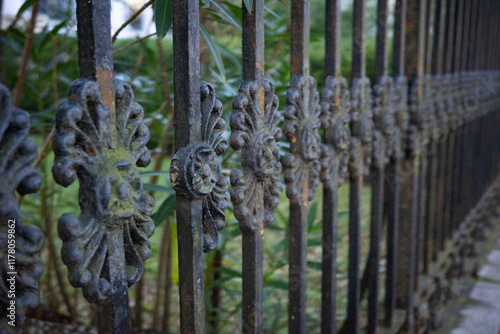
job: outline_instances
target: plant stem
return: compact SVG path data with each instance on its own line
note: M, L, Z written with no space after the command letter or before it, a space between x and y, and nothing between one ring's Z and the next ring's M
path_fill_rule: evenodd
M13 104L15 107L19 107L24 85L26 74L27 67L30 57L33 45L34 35L34 31L36 23L36 19L38 14L39 8L39 3L37 2L32 8L32 12L30 21L26 37L25 45L23 51L21 65L18 72L18 79L16 83L13 95Z
M129 17L129 19L122 24L115 33L112 38L112 43L114 43L117 38L118 34L129 24L133 21L147 8L154 2L156 1L154 0L150 0L142 6L142 7Z
M117 49L113 51L113 54L116 54L131 47L132 46L149 38L155 35L157 33L154 33L147 35L132 42Z

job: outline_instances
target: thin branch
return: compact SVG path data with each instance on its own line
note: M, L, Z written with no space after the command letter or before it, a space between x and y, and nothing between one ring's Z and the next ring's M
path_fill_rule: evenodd
M18 79L16 83L13 95L13 104L15 107L19 107L26 75L27 66L29 61L33 45L34 35L34 31L36 24L36 19L38 14L39 8L39 3L37 2L32 8L32 12L27 34L26 40L23 52L22 57L21 65L18 72Z
M157 34L155 33L153 33L138 39L132 42L117 49L113 51L113 54L117 54L117 53L129 48L134 45L147 39Z
M154 2L156 1L154 0L150 0L145 4L131 16L130 17L129 19L122 24L115 33L112 38L112 43L114 43L117 38L118 34L129 24L133 21L147 8Z

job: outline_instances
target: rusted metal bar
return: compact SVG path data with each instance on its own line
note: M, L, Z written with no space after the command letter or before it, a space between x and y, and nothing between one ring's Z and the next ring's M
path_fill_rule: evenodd
M353 47L351 75L352 79L351 98L352 104L351 127L352 136L350 145L349 180L349 250L348 273L348 303L346 329L348 333L358 333L359 329L360 278L360 235L361 219L363 174L368 172L371 162L372 153L371 148L373 123L372 118L372 95L370 82L365 76L366 67L365 46L365 24L366 4L364 0L355 0L353 4Z
M322 305L321 328L323 334L330 333L336 333L336 307L337 271L336 256L337 252L338 198L338 187L344 182L349 157L348 152L349 138L350 134L347 125L349 117L350 97L346 79L341 76L341 7L340 0L326 0L325 36L325 87L322 94L322 113L321 120L322 126L325 130L325 143L332 154L327 162L330 168L330 173L325 174L326 178L322 180L324 185L323 196L323 229L322 242L323 246L322 261Z
M291 86L287 93L287 103L284 113L284 131L290 141L290 151L283 160L287 196L290 200L289 249L289 329L290 333L306 333L306 297L307 261L306 257L307 237L307 203L314 198L321 171L322 146L319 134L321 108L319 102L316 80L309 75L309 67L310 5L309 0L291 0Z
M408 133L406 156L402 167L400 213L400 220L398 236L398 272L403 273L398 276L396 292L396 306L405 310L407 319L405 329L409 333L414 333L414 291L416 280L416 272L417 266L416 262L417 232L417 220L419 185L420 145L423 127L422 117L420 108L423 97L423 85L425 38L425 17L426 1L408 2L407 11L406 34L405 72L411 85L410 112L410 125Z
M200 87L199 42L199 3L195 0L180 0L172 2L173 24L173 42L175 46L173 51L174 65L174 106L175 146L176 152L193 142L201 141ZM204 266L203 259L203 225L202 200L198 199L192 200L185 195L177 193L176 204L179 268L180 320L180 327L181 333L205 333ZM177 175L171 171L171 176L177 177Z
M404 71L405 67L406 22L407 6L407 0L397 0L395 4L395 22L394 27L392 72L395 83L395 88L396 100L394 105L397 123L396 133L395 135L398 141L395 145L395 150L387 168L388 181L387 185L388 216L386 248L387 256L385 290L385 310L384 327L391 329L393 324L394 310L396 306L396 292L398 253L399 209L400 204L401 164L401 160L406 144L409 121L407 106L408 89L407 82Z
M279 202L279 192L281 188L279 180L281 169L276 143L281 133L277 128L278 116L277 112L278 102L271 84L264 80L264 0L254 0L251 12L242 4L243 37L242 42L243 66L243 81L240 87L239 92L233 103L233 113L231 121L232 134L231 145L236 149L242 149L242 172L234 169L231 175L232 188L231 195L235 209L235 214L240 223L240 227L243 234L243 320L242 333L262 333L263 299L263 237L264 227L272 222L274 215L274 210ZM253 120L253 129L247 128L242 121L245 114ZM250 139L244 145L239 137L241 133L237 130L246 130ZM257 189L253 194L247 192L252 190L246 185L247 181L239 182L246 179ZM264 209L265 213L252 211L248 206L254 206ZM247 198L255 198L256 204L247 202ZM267 167L265 171L260 170L259 165ZM275 170L269 170L270 166L275 166Z
M434 259L436 259L439 251L443 249L445 237L444 236L443 207L444 202L445 174L447 160L447 149L446 145L448 128L448 120L446 106L447 82L443 74L443 65L446 21L446 0L437 0L436 13L434 43L432 66L432 72L434 76L435 91L436 129L434 141L436 141L437 151L436 155L437 161L436 181L435 182L435 202L434 219L435 225L434 232L435 236L433 246Z
M388 65L387 50L387 25L389 8L387 0L379 0L377 8L377 35L375 65L375 73L377 82L374 88L374 105L373 112L374 124L372 154L372 159L370 169L371 184L372 190L371 207L370 247L367 265L368 285L368 316L367 333L376 333L378 325L378 309L380 254L380 248L384 201L385 164L391 159L395 150L400 150L399 139L395 137L396 133L396 123L393 103L394 95L393 79L387 76Z

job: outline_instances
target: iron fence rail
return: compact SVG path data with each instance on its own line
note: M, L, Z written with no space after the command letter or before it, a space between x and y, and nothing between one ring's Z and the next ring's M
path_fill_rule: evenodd
M436 301L445 297L449 280L464 273L466 259L474 254L474 241L484 239L484 218L463 222L499 174L500 116L499 26L500 2L488 0L396 0L393 12L387 0L378 0L374 85L366 76L366 0L353 0L352 66L350 82L341 75L341 0L325 1L325 84L321 95L309 71L310 0L291 0L290 48L291 80L282 114L271 82L264 78L264 0L253 0L251 8L242 4L242 81L233 102L230 124L231 132L229 143L221 136L226 127L214 87L200 80L198 0L173 0L175 154L170 169L171 183L176 192L179 267L180 327L182 333L205 333L204 254L217 247L218 233L225 225L228 186L235 216L242 231L243 277L241 332L263 333L263 240L266 226L273 222L284 177L290 207L289 234L289 333L307 333L307 224L308 202L314 198L321 183L323 189L322 290L321 333L379 331L414 333L438 327ZM68 101L58 109L53 144L55 155L53 173L56 181L65 187L79 179L81 216L62 215L58 228L63 243L62 256L72 285L81 288L87 301L98 305L100 333L127 333L131 331L127 288L140 279L151 248L153 198L143 192L137 168L149 165L148 130L142 123L144 112L134 100L131 86L114 79L109 0L77 0L77 12L80 76L70 88ZM336 319L338 186L349 183L349 251L346 319ZM0 118L0 168L3 183L9 175L9 160L24 138L28 120L16 123L8 92L2 87ZM36 305L36 281L40 274L40 231L24 227L18 218L15 228L33 243L22 264L27 273L17 277L21 292L30 290L30 298L21 299L20 318L24 307ZM8 263L6 240L8 215L20 212L12 194L37 191L37 174L29 168L28 180L7 188L2 200L0 251L3 265ZM368 257L363 265L360 251L362 187L371 188L370 243ZM222 172L219 158L230 147L241 152L241 166L226 177ZM8 266L1 266L0 301L5 310ZM280 158L277 143L284 133L290 142L290 152ZM33 148L27 143L20 155L28 166L33 161ZM393 51L389 57L389 17L394 16ZM386 261L384 296L380 285L381 261ZM361 301L367 297L367 319L360 319ZM1 329L9 331L7 314L2 313ZM430 305L427 316L422 311L423 304ZM20 136L16 142L9 136Z

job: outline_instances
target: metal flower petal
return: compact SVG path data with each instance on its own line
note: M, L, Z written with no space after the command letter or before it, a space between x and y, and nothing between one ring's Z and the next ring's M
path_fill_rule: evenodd
M30 129L30 119L27 113L13 106L10 93L5 86L0 84L0 277L0 307L2 307L2 314L0 318L0 330L9 332L14 328L7 323L15 318L16 331L21 330L24 319L24 313L26 309L35 307L39 301L38 280L42 274L44 267L39 255L44 242L43 233L35 226L23 224L18 204L14 192L22 195L38 191L41 185L41 177L38 171L31 166L37 155L37 148L35 143L28 137ZM15 297L16 307L11 311L7 310L12 299L9 295L13 286L15 290ZM10 314L14 318L7 318Z
M225 225L225 216L224 212L227 207L227 198L225 194L228 187L227 178L221 174L221 166L218 156L222 155L228 148L227 142L222 136L227 125L221 117L223 111L221 102L215 98L215 92L212 86L205 82L201 82L201 102L200 106L201 120L201 141L179 149L172 160L170 174L172 187L186 198L193 199L203 199L203 219L204 241L204 251L208 252L217 246L218 238L218 233Z
M253 81L243 81L240 86L238 92L233 101L233 108L230 125L232 131L230 141L232 148L236 150L241 150L241 158L242 170L234 169L231 173L231 198L234 208L234 213L243 231L252 231L271 224L274 219L274 211L279 203L279 193L281 189L280 173L282 168L277 143L281 138L282 134L278 125L280 121L280 115L278 111L278 99L274 92L274 88L271 82L264 80L262 87Z
M307 183L307 197L309 201L314 198L316 189L319 184L322 154L321 139L319 134L321 107L319 103L319 95L316 82L313 77L294 76L291 82L291 87L287 93L287 104L285 108L284 115L285 121L284 126L284 130L291 143L291 153L287 154L283 161L284 166L285 182L287 186L287 196L292 200L299 200L298 195L303 193L305 184Z
M79 79L74 81L69 90L68 101L61 105L56 114L56 130L53 140L55 159L52 171L56 181L63 186L70 186L78 176L80 186L79 191L79 202L81 210L79 218L66 213L58 221L58 232L63 241L62 254L63 261L68 267L68 274L70 282L73 286L82 288L85 298L91 303L103 303L111 293L109 266L109 260L119 252L123 252L124 264L128 285L131 286L141 278L144 268L143 261L149 258L151 251L150 237L154 231L154 221L149 217L155 203L149 194L143 193L143 185L137 167L146 167L151 160L149 151L146 146L149 139L149 130L143 123L144 112L141 106L135 102L131 86L118 80L114 80L115 102L115 112L111 113L109 109L103 102L98 84L92 80ZM116 240L123 241L123 248L116 246Z
M345 78L327 77L322 94L321 107L321 125L325 130L325 143L329 146L333 147L334 152L325 151L326 156L322 161L322 182L327 186L332 187L334 182L338 185L343 184L346 178L348 172L350 131L349 127L351 102L350 99L350 92L348 88L348 83Z

